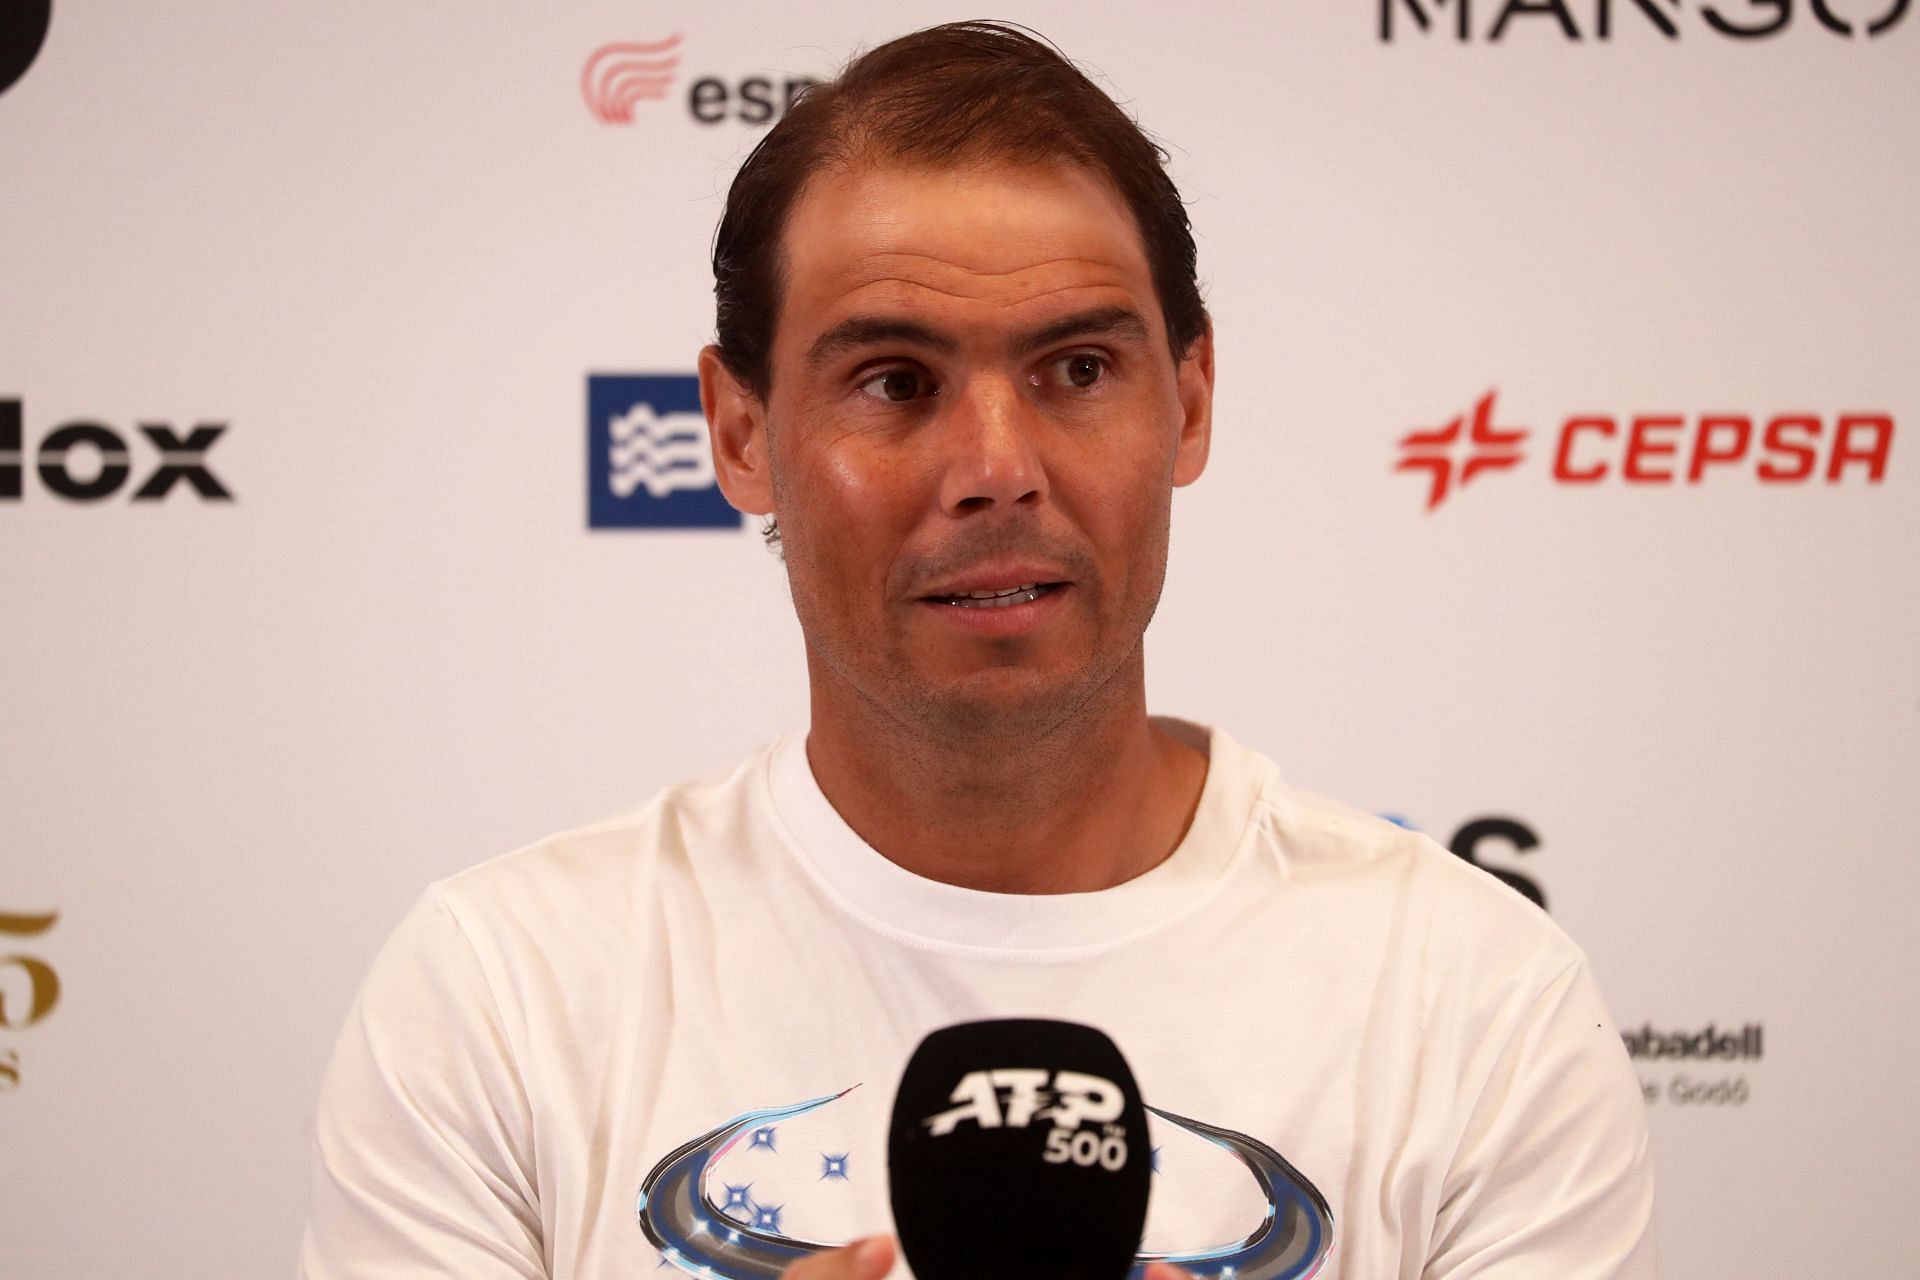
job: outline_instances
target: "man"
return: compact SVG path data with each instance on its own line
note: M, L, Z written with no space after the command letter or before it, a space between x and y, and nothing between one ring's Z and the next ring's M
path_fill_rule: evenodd
M719 777L671 789L636 815L548 841L435 885L381 954L343 1034L321 1101L305 1277L643 1276L664 1262L701 1276L791 1275L874 1280L893 1264L883 1155L890 1092L912 1047L932 1028L976 1018L1047 1015L1105 1028L1128 1054L1149 1103L1203 1123L1161 1125L1145 1252L1211 1275L1479 1278L1651 1276L1650 1170L1639 1090L1577 950L1533 905L1419 837L1294 789L1222 731L1147 716L1141 639L1163 584L1172 488L1198 479L1208 456L1215 357L1184 210L1153 146L1112 102L1046 45L995 24L954 24L883 45L804 99L750 157L733 186L715 250L719 340L700 359L718 481L736 507L775 518L809 660L812 725ZM702 1155L694 1196L664 1204L688 1151Z

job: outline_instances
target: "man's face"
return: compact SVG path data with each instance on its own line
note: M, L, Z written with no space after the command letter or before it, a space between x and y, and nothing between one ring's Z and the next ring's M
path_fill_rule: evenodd
M953 170L889 167L816 175L795 206L784 235L785 277L766 404L735 399L736 413L714 410L731 383L703 356L703 381L724 487L738 505L777 514L795 606L807 641L816 695L857 697L895 720L942 735L1044 734L1081 708L1136 654L1164 581L1171 487L1196 479L1206 460L1212 377L1210 337L1176 366L1139 234L1122 200L1100 177L1079 168L997 166Z

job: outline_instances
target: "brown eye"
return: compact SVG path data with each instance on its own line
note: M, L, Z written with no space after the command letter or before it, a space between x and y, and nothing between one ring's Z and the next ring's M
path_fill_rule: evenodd
M909 369L894 369L876 376L861 384L863 390L876 397L892 402L902 402L914 399L925 392L925 380L920 373Z
M1066 357L1062 363L1068 381L1074 386L1084 388L1093 386L1104 374L1104 361L1098 356L1083 353Z

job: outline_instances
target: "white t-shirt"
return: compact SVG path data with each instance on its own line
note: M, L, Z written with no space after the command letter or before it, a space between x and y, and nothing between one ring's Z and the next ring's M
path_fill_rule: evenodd
M343 1031L320 1098L303 1280L628 1280L673 1264L702 1276L759 1276L782 1240L832 1244L891 1229L885 1162L888 1111L906 1058L929 1030L978 1018L1047 1017L1092 1024L1114 1037L1150 1106L1251 1141L1227 1144L1154 1116L1155 1172L1143 1253L1171 1256L1209 1278L1235 1264L1273 1210L1243 1151L1269 1148L1293 1174L1291 1210L1322 1200L1330 1213L1331 1253L1309 1231L1280 1262L1271 1249L1233 1276L1532 1280L1654 1276L1651 1171L1640 1088L1579 951L1540 909L1426 838L1288 786L1271 763L1220 732L1190 729L1211 760L1191 829L1172 855L1145 875L1100 893L1001 896L919 878L884 858L848 828L815 784L800 733L754 755L726 775L671 788L640 812L493 860L432 886L379 955ZM696 1146L706 1151L689 1250L664 1259L640 1221L648 1181Z

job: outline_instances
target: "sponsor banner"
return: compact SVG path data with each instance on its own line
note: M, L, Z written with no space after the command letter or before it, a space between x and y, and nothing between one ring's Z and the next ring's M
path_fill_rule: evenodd
M588 527L595 529L677 528L682 529L740 528L743 519L720 492L714 472L706 422L700 406L698 376L593 374L588 377Z
M31 476L39 493L72 502L93 503L120 496L136 502L160 501L179 491L206 501L231 501L234 496L208 463L207 454L227 431L228 423L202 422L183 430L163 422L141 422L135 435L94 420L74 420L55 425L39 438L29 454L23 429L23 406L18 399L0 399L0 502L26 499ZM135 484L135 439L144 447L143 477Z
M1710 1022L1698 1029L1665 1029L1646 1023L1622 1032L1627 1051L1641 1072L1642 1096L1649 1106L1739 1109L1757 1100L1757 1080L1764 1047L1764 1024L1756 1021L1735 1025Z
M9 1093L21 1088L26 1069L18 1042L20 1035L52 1015L61 1001L61 984L57 969L40 951L49 944L44 940L59 920L59 912L27 913L0 910L0 1093Z
M1876 0L1872 3L1845 3L1835 0L1478 0L1378 0L1379 40L1391 44L1411 37L1449 34L1461 43L1500 44L1504 39L1556 38L1570 42L1605 42L1637 36L1676 41L1686 38L1722 38L1735 41L1758 41L1802 31L1819 31L1846 39L1875 40L1893 32L1906 16L1912 0Z
M601 45L589 55L581 72L580 93L592 117L604 125L632 125L650 103L662 103L660 109L708 126L732 123L766 127L784 116L807 87L820 81L816 76L747 74L684 70L681 33L659 39L617 40Z
M1527 426L1497 424L1496 390L1489 390L1465 413L1438 427L1416 429L1402 436L1396 471L1421 474L1427 479L1426 507L1431 512L1483 474L1516 470L1532 456L1539 458L1555 485L1594 486L1613 484L1675 486L1729 483L1735 478L1768 486L1878 484L1885 481L1896 435L1893 415L1876 411L1756 415L1734 412L1612 414L1584 413L1568 416L1555 431L1540 433Z

